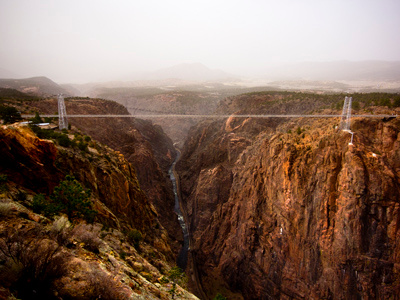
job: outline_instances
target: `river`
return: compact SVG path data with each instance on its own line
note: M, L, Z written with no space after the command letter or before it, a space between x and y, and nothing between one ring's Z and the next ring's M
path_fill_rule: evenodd
M176 178L175 167L176 163L179 159L180 155L180 151L177 151L177 155L175 159L168 172L170 179L172 183L175 200L174 210L178 217L179 223L182 229L184 242L177 259L177 264L181 269L185 270L187 265L188 258L189 244L189 235L187 227L180 207L180 201L178 191L179 186L178 186Z

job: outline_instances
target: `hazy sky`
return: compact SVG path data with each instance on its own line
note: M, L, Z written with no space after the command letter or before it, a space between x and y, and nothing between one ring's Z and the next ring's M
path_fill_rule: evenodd
M45 75L58 82L78 82L93 80L118 79L130 74L166 67L185 62L200 62L209 67L237 74L259 70L272 63L311 61L360 60L400 60L400 0L200 0L108 0L0 0L0 68L25 76Z

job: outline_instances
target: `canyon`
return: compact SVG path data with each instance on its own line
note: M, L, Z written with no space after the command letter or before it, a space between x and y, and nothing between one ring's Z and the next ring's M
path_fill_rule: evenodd
M7 159L2 161L0 172L6 174L12 183L9 188L23 187L28 194L50 193L66 174L71 173L93 192L99 222L120 231L136 228L144 235L142 257L132 249L127 251L133 272L153 273L149 286L139 275L136 290L152 297L168 298L166 287L156 280L175 263L184 240L176 212L176 200L172 184L177 185L182 214L188 231L189 243L186 272L188 289L201 299L214 299L218 293L230 299L395 299L400 293L399 243L400 207L400 146L399 95L379 93L353 94L354 106L351 127L355 139L349 145L351 134L337 129L341 118L255 118L238 116L249 114L283 114L340 115L345 94L330 94L263 91L214 99L206 112L230 116L229 118L205 119L187 124L184 132L176 129L174 140L181 153L177 161L177 152L172 141L155 122L130 118L70 118L71 128L70 136L89 135L98 146L90 154L69 150L33 136L27 129L2 128L2 151ZM128 114L126 107L109 100L73 97L65 100L68 114ZM43 99L28 99L18 107L51 115L58 109L55 97ZM167 97L166 107L188 93L174 92ZM181 289L180 298L196 297ZM143 266L135 271L135 260ZM154 101L164 101L160 97L150 96ZM36 219L36 215L29 211L29 218ZM9 149L24 149L23 154ZM18 164L24 156L32 157ZM18 225L8 217L9 224ZM176 162L175 171L170 167Z
M332 109L332 104L340 100L340 95L327 97L265 92L226 98L220 105L219 110L233 114L226 120L206 121L191 129L176 170L180 176L184 210L186 211L191 242L191 255L195 260L201 288L210 300L218 291L230 299L387 299L399 294L399 201L399 158L400 124L397 118L358 118L354 114L351 126L354 136L353 145L349 145L351 134L337 129L338 118L259 119L251 118L236 118L235 114L261 114L300 113L341 114ZM374 114L391 113L397 114L399 110L371 106ZM368 101L365 96L357 95L366 110Z

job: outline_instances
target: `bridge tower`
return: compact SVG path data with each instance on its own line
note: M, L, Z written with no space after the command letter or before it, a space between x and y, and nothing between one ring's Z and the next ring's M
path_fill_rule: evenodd
M59 128L60 130L64 129L68 129L68 124L66 110L64 100L64 98L62 94L59 94L58 97L58 106L59 124Z
M347 97L346 95L345 99L342 113L341 120L339 128L342 130L346 131L350 131L351 115L351 111L352 97Z

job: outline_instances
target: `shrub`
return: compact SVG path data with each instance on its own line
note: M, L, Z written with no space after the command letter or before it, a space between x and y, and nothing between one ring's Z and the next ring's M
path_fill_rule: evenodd
M43 121L38 112L35 112L35 117L34 117L29 120L33 123L31 124L36 124L43 123Z
M128 231L128 233L126 234L128 241L129 242L136 248L140 247L139 246L139 244L143 237L142 236L141 232L135 229Z
M77 144L78 148L79 149L84 152L87 152L88 150L88 144L82 141L81 141Z
M56 207L59 212L63 212L67 215L69 219L79 218L83 218L89 222L93 222L95 215L98 213L90 208L93 206L89 199L92 192L88 189L84 189L80 183L72 176L67 175L64 181L61 182L59 186L55 187L54 191L50 198Z
M181 279L185 276L185 274L182 269L176 266L172 268L168 271L168 277L171 281L175 281L175 282L180 280Z
M27 299L48 299L53 296L51 287L54 280L62 276L66 273L66 264L69 258L61 250L61 248L55 241L48 239L42 227L38 226L34 228L22 230L8 229L0 233L0 260L2 263L0 266L0 282L10 287L11 292L16 292L18 298Z
M44 213L45 215L49 215L48 214L46 211L47 208L49 204L48 203L46 200L44 195L42 194L36 194L33 199L32 206L33 211L36 213Z
M118 300L122 300L129 299L129 293L126 288L121 287L121 283L114 280L113 276L108 274L103 271L99 269L93 269L87 276L91 287L93 287L93 292L92 299Z
M159 281L161 284L165 284L169 283L169 279L166 277L164 276L163 275Z
M56 137L56 139L58 144L63 147L67 147L71 146L71 141L67 135L65 134L61 134Z
M50 229L49 232L50 237L57 241L58 244L62 245L66 245L68 244L73 233L71 224L68 219L68 218L64 216L59 216L61 217L56 218L52 224Z
M10 215L11 212L13 207L12 203L8 202L0 202L0 216L6 216Z
M214 298L213 300L226 300L227 298L222 295L223 294L218 293L217 294Z
M101 240L98 236L100 230L95 229L93 226L85 224L78 224L73 230L73 236L76 238L80 241L84 243L84 248L94 253L99 253L99 249L103 242Z
M37 213L43 213L49 217L62 213L65 213L70 220L81 218L85 219L88 222L92 222L97 213L95 210L92 210L92 204L89 199L92 191L83 188L81 184L72 176L67 175L64 181L61 182L59 186L55 187L53 194L50 195L50 200L47 200L43 194L38 194L33 197L32 209Z
M3 119L4 124L11 124L19 121L22 120L21 115L15 107L9 106L5 106L1 105L0 108L0 118Z

